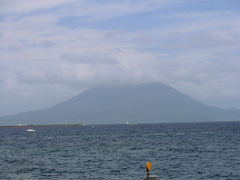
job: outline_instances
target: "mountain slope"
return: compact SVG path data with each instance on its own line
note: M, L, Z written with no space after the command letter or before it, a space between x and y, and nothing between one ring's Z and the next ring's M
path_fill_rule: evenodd
M79 123L83 122L88 124L119 123L124 123L127 121L138 123L178 122L215 121L227 121L240 120L240 111L236 110L227 110L208 106L185 95L170 87L160 83L151 83L147 84L144 84L132 86L116 87L101 87L88 90L66 101L47 109L21 113L11 116L1 117L0 124L42 124L65 123Z

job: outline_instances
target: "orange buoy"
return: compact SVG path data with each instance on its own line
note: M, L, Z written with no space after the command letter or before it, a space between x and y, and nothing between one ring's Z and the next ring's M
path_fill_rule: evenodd
M152 163L148 161L146 165L146 168L150 171L152 168Z

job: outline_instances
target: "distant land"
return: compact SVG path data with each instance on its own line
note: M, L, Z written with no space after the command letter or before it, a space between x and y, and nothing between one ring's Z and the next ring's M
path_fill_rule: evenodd
M168 86L161 83L146 83L148 84L132 85L117 87L98 87L87 90L72 98L66 101L49 108L39 110L20 113L13 115L0 117L0 125L34 124L63 124L67 123L72 124L77 124L81 123L90 124L122 124L127 121L131 123L152 123L175 122L198 122L221 121L240 121L240 110L234 109L224 109L206 105Z
M34 125L28 124L24 125L20 124L16 125L9 125L1 126L0 124L0 128L36 128L36 127L38 128L41 127L39 128L44 127L71 127L84 126L84 124L32 124Z

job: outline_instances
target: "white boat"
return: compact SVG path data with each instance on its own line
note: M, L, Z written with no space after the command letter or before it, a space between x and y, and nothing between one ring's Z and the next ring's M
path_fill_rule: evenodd
M28 129L25 131L30 132L35 132L35 130L33 129Z
M127 120L125 124L128 125L136 125L138 123L133 123L128 121Z

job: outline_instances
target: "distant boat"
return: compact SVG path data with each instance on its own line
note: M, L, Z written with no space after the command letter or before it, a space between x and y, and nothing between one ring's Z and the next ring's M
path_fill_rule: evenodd
M133 123L128 121L127 120L125 124L128 125L136 125L138 123Z
M35 132L35 130L33 129L28 129L25 131L30 132Z

